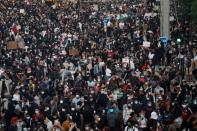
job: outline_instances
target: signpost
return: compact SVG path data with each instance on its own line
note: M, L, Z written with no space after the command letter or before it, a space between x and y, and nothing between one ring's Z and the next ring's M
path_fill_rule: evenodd
M168 37L166 38L170 39L170 24L169 22L170 18L169 20L170 12L170 0L160 0L160 10L161 8L160 17L160 35L163 36Z
M168 40L168 38L166 37L160 37L160 40L162 44L167 44Z

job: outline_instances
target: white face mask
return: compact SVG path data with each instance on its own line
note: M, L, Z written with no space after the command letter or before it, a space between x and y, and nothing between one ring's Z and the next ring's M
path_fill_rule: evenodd
M100 117L99 116L98 121L100 121Z
M60 100L61 105L63 102L63 100Z
M138 101L134 101L135 104L138 104Z
M186 108L186 105L182 105L183 108Z
M72 111L76 110L74 109L76 108L71 108Z
M140 114L141 117L144 117L144 114Z

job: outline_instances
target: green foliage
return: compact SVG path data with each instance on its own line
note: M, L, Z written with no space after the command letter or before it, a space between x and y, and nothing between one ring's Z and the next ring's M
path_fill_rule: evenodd
M192 0L191 7L191 16L192 22L197 24L197 0Z

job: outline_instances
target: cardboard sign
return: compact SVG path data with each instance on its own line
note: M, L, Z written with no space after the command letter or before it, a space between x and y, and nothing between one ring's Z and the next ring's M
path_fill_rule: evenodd
M129 57L126 57L122 59L122 63L129 63Z
M20 9L20 13L23 14L25 14L25 10L24 9Z
M69 50L69 55L74 56L78 56L79 54L79 50L74 48L70 49Z
M153 17L157 16L157 13L145 13L144 18L145 18L148 17L146 18Z
M7 49L12 50L13 49L17 49L17 43L14 41L9 41L7 44Z
M20 38L19 39L15 39L17 40L15 41L18 47L18 48L25 49L25 44L24 39Z
M99 5L95 4L94 3L93 8L95 11L98 11L98 6Z
M19 41L17 42L18 48L23 49L25 49L25 46L24 41L20 40L22 41Z
M69 2L73 3L77 3L77 0L68 0ZM66 0L65 0L65 1L66 1Z

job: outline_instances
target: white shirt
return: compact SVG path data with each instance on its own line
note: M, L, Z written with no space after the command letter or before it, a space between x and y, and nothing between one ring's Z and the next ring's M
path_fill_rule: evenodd
M127 122L129 118L131 113L133 112L132 108L129 109L127 106L124 110L123 108L123 115L124 123L126 123Z
M109 76L110 78L111 74L111 70L108 68L105 70L106 76Z
M89 87L94 87L95 85L95 81L89 81L87 82Z
M148 57L151 61L153 59L154 55L153 53L149 53Z
M154 91L155 94L160 94L161 91L164 92L164 89L162 87L158 86L157 86Z
M13 96L13 100L18 101L20 101L20 95L18 94L14 94Z
M134 60L130 60L130 69L135 69L135 65L133 61Z
M53 125L51 121L49 119L47 123L46 122L47 128L49 131L53 128Z
M137 131L139 130L135 127L131 127L130 129L127 125L124 130L125 131Z

